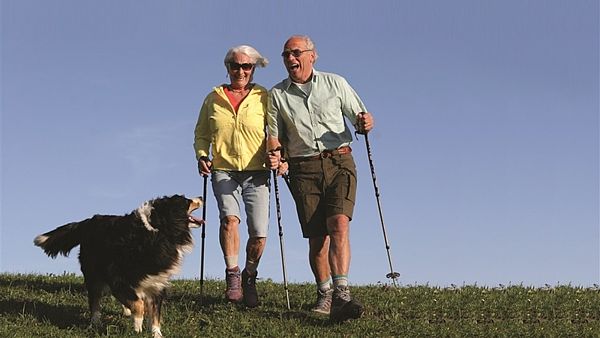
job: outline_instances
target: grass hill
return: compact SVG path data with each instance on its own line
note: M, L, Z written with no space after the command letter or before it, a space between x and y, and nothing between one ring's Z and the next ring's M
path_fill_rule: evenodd
M326 317L311 313L310 308L315 299L315 289L313 284L289 284L291 310L287 309L283 285L267 280L259 280L258 285L262 305L253 310L227 303L223 298L224 282L219 280L204 281L204 298L200 298L200 284L198 280L175 280L168 293L168 298L164 305L162 331L165 337L179 338L188 337L238 337L242 336L273 337L542 337L600 337L600 287L587 288L566 286L535 288L520 286L501 286L493 288L470 286L456 286L445 288L418 285L395 288L388 285L354 286L351 293L367 307L363 318L341 324L331 324ZM121 306L111 297L105 297L103 311L103 327L89 330L86 291L81 276L71 274L59 275L38 275L0 274L0 337L152 337L149 332L139 335L134 333L130 319L122 316Z

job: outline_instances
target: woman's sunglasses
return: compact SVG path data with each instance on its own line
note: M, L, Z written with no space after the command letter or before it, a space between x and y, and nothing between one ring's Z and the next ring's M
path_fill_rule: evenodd
M234 62L230 62L229 65L230 70L240 70L240 68L244 70L244 71L248 71L252 69L254 66L254 64L250 63L244 63L242 64Z

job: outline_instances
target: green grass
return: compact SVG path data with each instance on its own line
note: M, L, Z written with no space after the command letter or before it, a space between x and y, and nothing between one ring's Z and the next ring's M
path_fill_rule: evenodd
M308 311L316 298L313 284L289 284L291 310L287 310L283 285L259 279L258 286L262 304L254 310L227 303L223 298L224 282L219 280L205 280L203 303L200 298L200 284L198 280L175 280L164 305L162 332L167 337L231 337L250 336L273 337L457 337L600 337L600 289L565 286L538 288L515 286L492 288L469 286L442 288L427 286L405 286L394 288L388 285L352 286L352 294L367 306L363 318L342 324L332 324L325 318ZM130 319L122 316L120 305L111 297L105 298L103 310L103 326L99 329L88 329L89 313L87 309L87 299L82 277L73 274L47 275L0 274L0 337L151 337L149 332L139 335L134 333Z

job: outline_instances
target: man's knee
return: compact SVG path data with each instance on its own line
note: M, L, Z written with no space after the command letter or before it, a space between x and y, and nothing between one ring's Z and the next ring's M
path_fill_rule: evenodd
M344 215L334 215L327 218L327 227L329 235L334 237L337 235L343 235L348 233L349 227L349 220L348 216Z

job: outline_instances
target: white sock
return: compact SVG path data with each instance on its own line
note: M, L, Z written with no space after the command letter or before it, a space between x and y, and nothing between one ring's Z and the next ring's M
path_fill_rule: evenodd
M238 266L238 255L233 255L235 256L224 256L225 262L227 269L231 269L237 266Z
M348 279L347 275L334 275L333 278L333 283L336 288L339 287L347 287L348 285Z
M325 281L321 282L317 282L317 288L323 293L324 293L331 289L331 285L332 279L330 278Z

